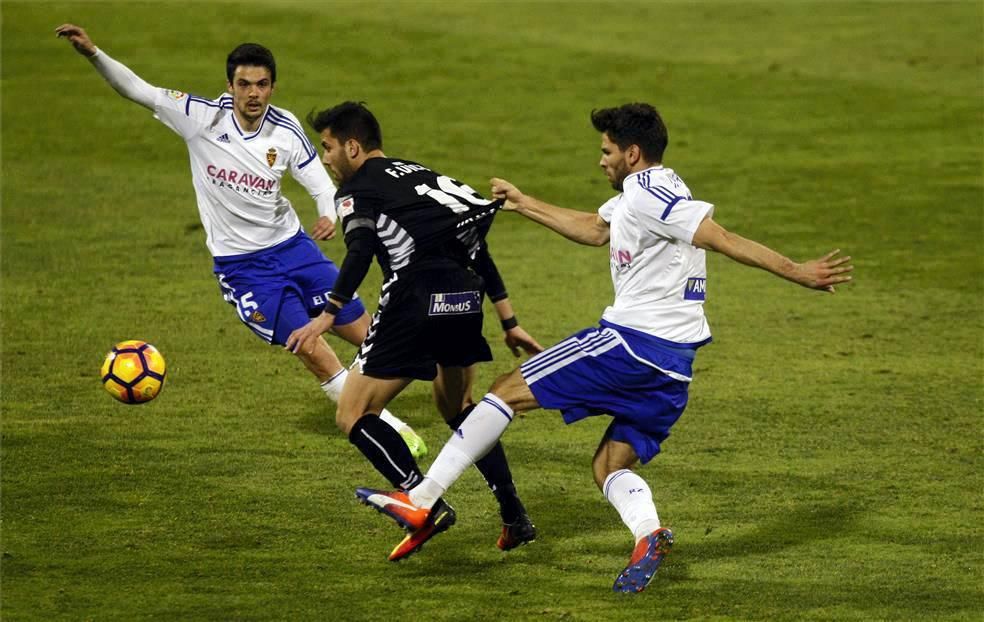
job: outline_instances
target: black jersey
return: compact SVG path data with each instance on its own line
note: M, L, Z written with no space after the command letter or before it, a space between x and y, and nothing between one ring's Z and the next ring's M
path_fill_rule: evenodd
M482 265L487 257L484 240L495 213L503 202L487 200L468 186L419 164L406 160L381 157L368 159L352 177L339 187L336 193L336 210L343 230L348 252L331 296L344 302L350 299L368 269L372 256L376 257L387 280L395 273L409 272L435 261L450 261L463 267Z

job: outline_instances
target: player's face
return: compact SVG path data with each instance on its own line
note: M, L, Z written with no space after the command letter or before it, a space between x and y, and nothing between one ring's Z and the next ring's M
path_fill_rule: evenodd
M252 124L259 120L265 112L274 88L269 69L265 67L241 65L235 68L232 81L228 86L228 90L233 96L233 104L238 116L248 124Z
M349 179L355 173L355 167L349 158L344 144L331 134L330 129L326 129L321 132L321 145L323 149L322 162L335 178L337 183L340 185Z
M599 164L604 171L612 187L616 190L621 191L624 180L629 173L629 168L626 158L625 152L609 139L607 133L603 133L601 146L602 156Z

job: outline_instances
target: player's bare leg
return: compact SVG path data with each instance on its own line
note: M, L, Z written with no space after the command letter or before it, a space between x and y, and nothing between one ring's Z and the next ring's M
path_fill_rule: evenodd
M378 413L412 381L408 378L379 378L366 375L358 371L354 371L346 377L346 383L339 401L336 423L341 431L350 434L355 422L367 412Z
M438 365L437 374L432 384L434 400L440 414L446 422L450 422L465 410L474 405L472 395L475 373L475 366L464 368L445 368Z
M630 469L638 463L638 456L630 444L615 440L611 436L611 426L603 437L592 462L594 477L596 483L632 533L635 540L635 546L628 565L615 580L613 590L619 592L640 592L650 583L673 543L673 533L668 529L661 527L648 483Z
M536 540L537 531L516 491L509 465L501 443L497 442L487 454L475 463L497 500L503 525L501 532L496 544L502 550L507 551ZM440 413L453 431L457 430L470 414L474 406L472 394L477 365L465 367L438 367L438 374L433 383L434 398Z
M329 399L338 403L348 372L328 343L322 338L315 348L314 352L309 354L301 352L296 353L306 367L316 376ZM428 450L424 440L410 426L386 409L379 411L379 417L399 433L416 459L426 456ZM371 320L367 313L363 313L361 317L350 323L333 326L332 331L335 335L356 346L361 345L367 335Z

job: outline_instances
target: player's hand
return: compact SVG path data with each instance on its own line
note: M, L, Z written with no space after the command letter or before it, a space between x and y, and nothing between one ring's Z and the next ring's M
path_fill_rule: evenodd
M330 220L327 216L320 216L316 222L311 232L311 237L316 240L331 240L335 235L335 223Z
M79 53L87 57L90 57L96 54L96 47L90 39L85 30L72 24L64 24L54 29L58 38L64 37L70 42Z
M543 351L545 349L519 325L505 331L504 340L505 344L509 347L514 357L520 357L520 348L529 355L532 355Z
M850 256L838 257L839 249L827 253L821 258L798 264L794 280L805 287L835 293L834 285L851 281L852 277L849 273L853 271L853 266L848 262L852 261Z
M313 354L317 341L323 333L328 332L333 326L335 319L335 315L323 313L310 321L304 326L295 330L289 335L284 347L293 353L298 354Z
M505 199L506 201L501 210L510 211L514 211L518 209L518 204L524 195L518 188L508 181L498 178L493 178L490 180L491 188L491 193L494 199Z

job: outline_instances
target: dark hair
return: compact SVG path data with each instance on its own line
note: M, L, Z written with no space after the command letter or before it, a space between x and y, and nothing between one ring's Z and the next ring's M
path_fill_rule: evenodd
M591 112L592 123L596 130L607 134L610 140L624 150L634 144L639 147L646 161L656 163L660 163L668 143L668 135L667 130L657 110L651 105L644 103L630 103L618 107L595 110Z
M235 70L239 66L250 66L265 67L270 70L271 78L271 83L275 83L277 75L276 68L276 64L272 52L267 48L261 45L254 43L243 43L230 52L227 58L227 65L226 69L228 81L232 82Z
M332 135L342 143L354 139L361 144L362 148L367 151L382 149L382 133L379 123L363 102L346 101L331 108L316 113L312 112L308 114L307 119L310 126L319 134L326 129L330 130Z

